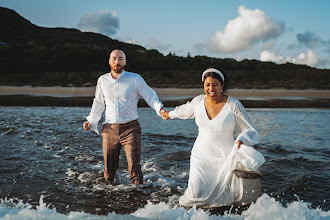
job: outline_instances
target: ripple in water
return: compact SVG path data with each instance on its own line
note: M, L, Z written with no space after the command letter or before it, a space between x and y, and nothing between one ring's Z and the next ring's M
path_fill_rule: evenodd
M257 109L248 112L263 141L255 147L265 156L266 162L260 170L265 174L262 183L264 195L254 204L244 210L236 207L231 207L220 210L188 210L178 207L178 200L185 190L189 176L189 167L190 151L198 132L194 120L182 120L162 121L150 108L139 108L140 122L142 129L142 166L145 184L141 186L134 186L129 184L126 158L123 150L120 156L120 165L114 187L105 184L102 177L103 163L101 136L82 130L82 124L90 109L85 108L1 107L0 118L2 122L0 129L1 144L0 153L0 191L1 205L0 218L9 214L17 218L21 217L23 212L30 216L34 216L38 213L45 218L53 215L59 218L97 218L93 215L103 215L136 219L141 218L163 219L167 217L187 219L203 216L209 218L218 216L209 214L241 213L241 215L232 215L233 219L254 218L257 212L265 219L278 218L285 215L291 216L296 212L295 220L300 212L304 216L323 218L329 216L330 202L330 190L328 184L330 178L329 165L329 152L326 138L330 131L328 124L330 117L330 110Z

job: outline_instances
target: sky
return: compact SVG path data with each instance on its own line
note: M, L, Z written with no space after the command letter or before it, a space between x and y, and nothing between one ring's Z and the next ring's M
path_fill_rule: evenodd
M253 59L278 63L284 63L289 62L297 64L302 64L321 69L330 69L330 0L178 0L116 0L13 0L0 0L0 6L12 9L36 25L43 27L58 27L73 28L85 31L100 33L114 39L124 42L140 45L148 49L155 49L165 55L170 53L180 56L206 56L218 58L232 58L239 61L245 59Z

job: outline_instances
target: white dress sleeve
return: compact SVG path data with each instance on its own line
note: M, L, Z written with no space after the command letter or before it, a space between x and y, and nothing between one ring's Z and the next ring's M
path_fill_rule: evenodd
M201 101L202 101L205 96L206 95L200 95L196 97L192 100L192 101L177 107L173 110L169 112L169 117L172 119L176 118L185 119L191 119L195 117L195 108L197 103Z
M162 102L159 99L156 93L152 88L148 86L143 78L139 75L138 75L136 79L136 90L137 90L139 95L145 100L150 107L154 109L159 116L161 116L160 114L160 110L163 106Z
M91 123L93 131L94 130L98 135L99 133L99 132L97 128L100 118L101 119L103 111L104 111L105 107L104 96L101 87L100 77L97 83L95 94L95 98L94 98L90 114L85 118Z
M236 124L240 127L241 131L236 140L241 140L245 145L252 146L259 143L260 141L259 135L255 128L254 127L245 109L241 103L237 100L236 101L234 108L235 120Z

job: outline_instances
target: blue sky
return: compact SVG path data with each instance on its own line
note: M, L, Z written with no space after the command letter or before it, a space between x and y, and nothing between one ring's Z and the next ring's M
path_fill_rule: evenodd
M248 59L254 59L279 63L289 62L308 65L313 67L330 69L330 0L206 0L202 1L186 0L124 0L120 1L104 0L87 1L86 0L0 0L0 6L12 9L36 25L46 27L60 27L75 28L84 31L98 32L115 39L125 42L137 44L150 49L156 49L165 55L170 53L180 56L186 56L189 52L191 56L200 55L222 58L233 58L237 60Z

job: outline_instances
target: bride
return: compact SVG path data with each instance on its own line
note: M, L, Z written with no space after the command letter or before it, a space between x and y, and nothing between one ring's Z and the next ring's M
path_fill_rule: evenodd
M223 93L227 87L225 75L221 71L211 68L203 71L202 78L205 94L195 97L192 101L177 107L172 111L162 110L162 116L164 120L177 118L184 119L189 119L194 118L199 129L199 133L192 149L190 163L190 171L188 183L188 187L183 196L180 197L179 202L181 206L191 206L195 205L200 206L214 207L231 205L239 200L244 192L240 190L242 183L237 176L232 173L238 162L243 162L242 155L240 160L237 153L244 150L251 152L251 146L259 143L259 136L247 114L246 110L239 101ZM233 135L235 124L240 127L241 131L235 141ZM254 155L252 151L252 161Z

